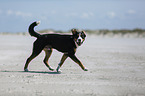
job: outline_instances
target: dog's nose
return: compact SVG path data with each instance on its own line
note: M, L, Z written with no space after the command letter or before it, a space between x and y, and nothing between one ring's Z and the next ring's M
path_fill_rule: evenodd
M79 42L81 42L81 39L78 39Z

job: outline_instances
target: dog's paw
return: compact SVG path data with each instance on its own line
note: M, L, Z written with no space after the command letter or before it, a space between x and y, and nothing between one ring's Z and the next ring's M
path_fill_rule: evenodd
M30 71L28 69L24 69L25 73L26 72Z
M58 72L59 74L63 72L61 70L57 70L57 74Z
M61 70L57 68L56 71L58 73L62 73L62 71Z
M49 69L49 70L54 71L54 69L50 68Z
M88 69L84 69L84 71L88 71Z

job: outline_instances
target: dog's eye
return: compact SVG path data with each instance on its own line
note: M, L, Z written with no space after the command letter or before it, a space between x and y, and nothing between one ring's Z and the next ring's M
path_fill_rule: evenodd
M86 35L82 33L81 36L83 39L87 36Z
M72 35L76 38L80 37L79 36L79 34Z

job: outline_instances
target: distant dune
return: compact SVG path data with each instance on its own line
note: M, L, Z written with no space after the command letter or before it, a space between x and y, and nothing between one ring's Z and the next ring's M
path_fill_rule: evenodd
M93 35L103 37L113 37L117 38L115 37L131 38L145 38L145 30L143 29L135 28L137 29L129 30L128 29L114 30L103 29L101 30L85 30L86 33L90 35ZM38 32L42 34L49 33L56 33L67 34L71 34L71 33L70 29L69 31L65 31L57 30L58 31L51 29L45 29L43 30L39 30ZM9 35L7 34L16 35L28 35L28 32L19 32L15 33L7 32L1 32L0 35Z

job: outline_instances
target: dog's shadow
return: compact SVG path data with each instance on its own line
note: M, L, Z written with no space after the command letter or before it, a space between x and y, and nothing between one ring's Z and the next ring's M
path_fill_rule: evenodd
M45 71L27 71L29 72L21 71L13 71L3 70L5 71L0 71L1 72L7 72L5 73L9 72L13 73L17 72L28 73L33 73L46 74L61 74L61 72L57 72L53 71L49 72Z
M49 74L61 74L61 72L56 72L52 71L52 72L40 71L28 71L29 74L30 73L36 73ZM23 72L28 73L24 71L23 71Z

